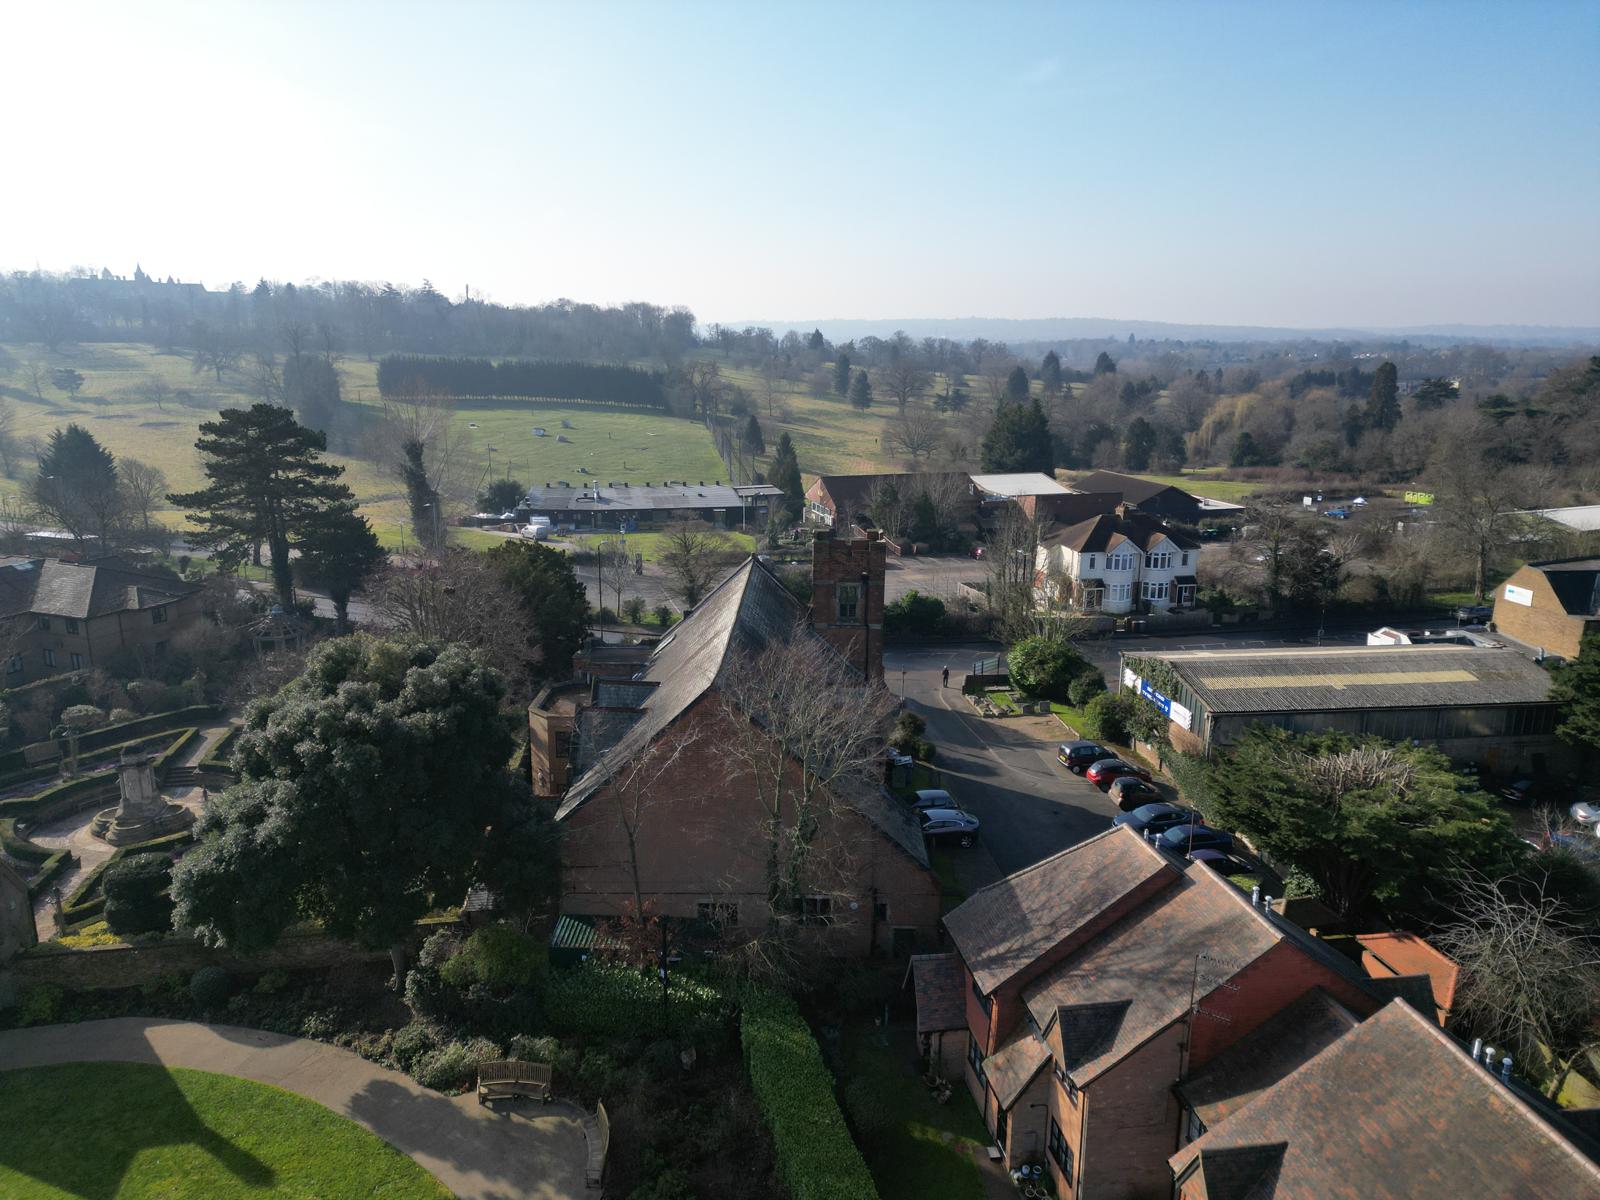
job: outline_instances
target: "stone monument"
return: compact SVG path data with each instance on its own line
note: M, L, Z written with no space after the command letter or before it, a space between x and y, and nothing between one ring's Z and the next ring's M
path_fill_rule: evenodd
M185 829L195 822L195 814L184 806L165 800L160 794L154 772L155 755L138 749L125 749L120 756L118 766L120 801L116 807L104 810L95 817L91 827L91 832L114 846L122 846L146 841Z

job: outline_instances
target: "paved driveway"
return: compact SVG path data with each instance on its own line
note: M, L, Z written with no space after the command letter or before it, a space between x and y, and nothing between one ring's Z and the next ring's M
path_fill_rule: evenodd
M511 1106L479 1107L473 1094L452 1098L421 1087L407 1076L382 1068L347 1051L318 1042L238 1027L136 1018L123 1018L0 1032L0 1070L85 1061L131 1061L203 1070L255 1080L302 1095L358 1123L416 1161L462 1200L577 1200L585 1195L584 1172L587 1151L581 1113L572 1106L523 1104L523 1113L508 1111Z

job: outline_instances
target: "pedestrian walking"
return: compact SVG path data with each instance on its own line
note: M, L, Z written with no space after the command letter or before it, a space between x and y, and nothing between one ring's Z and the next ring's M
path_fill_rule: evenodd
M948 666L945 666L942 671L942 687L947 689L949 678L949 670Z

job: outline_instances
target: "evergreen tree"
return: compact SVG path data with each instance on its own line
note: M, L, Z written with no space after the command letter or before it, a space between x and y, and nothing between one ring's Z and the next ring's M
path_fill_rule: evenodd
M260 402L248 409L222 409L217 421L202 423L197 444L209 484L198 491L168 496L172 503L190 510L187 517L200 530L190 538L195 545L208 550L225 570L234 570L264 541L271 553L273 580L281 604L293 604L292 552L325 532L325 522L339 522L354 506L353 493L340 480L344 468L323 461L325 435L299 426L290 410Z
M1042 361L1039 375L1045 395L1051 397L1058 395L1062 390L1063 382L1060 359L1055 350L1046 353Z
M1366 422L1371 428L1386 431L1392 430L1398 423L1402 415L1398 394L1397 369L1393 362L1385 361L1376 370L1366 413Z
M74 423L52 432L39 459L38 472L26 484L26 496L32 507L82 545L86 538L99 538L104 546L122 506L115 458L90 432Z
M780 435L768 481L784 491L782 507L789 523L799 520L804 508L804 489L793 444L789 434L786 430Z
M1156 456L1160 463L1162 469L1176 473L1181 471L1187 460L1187 450L1184 434L1178 427L1168 425L1159 429L1157 437Z
M1459 387L1449 380L1442 378L1430 378L1423 381L1417 388L1413 396L1418 409L1438 409L1443 407L1445 403L1459 397Z
M983 471L991 473L1042 472L1049 475L1053 469L1053 446L1048 422L1038 399L1034 398L1029 404L1004 402L997 408L991 427L984 437L981 448L981 460Z
M1013 368L1007 376L1006 385L1006 395L1009 400L1020 403L1026 400L1029 394L1029 380L1026 370L1019 365Z
M841 350L836 359L833 370L832 386L835 393L842 398L848 395L851 384L851 366L849 356Z
M1556 730L1560 737L1578 746L1591 755L1600 754L1600 634L1589 634L1581 640L1579 657L1556 671L1550 697L1561 702L1562 719Z
M1140 471L1148 469L1151 457L1156 445L1156 431L1144 417L1135 417L1128 425L1124 436L1122 449L1124 466L1129 470Z
M764 454L766 450L763 433L756 415L752 412L748 417L742 433L742 444L745 452L754 455Z
M1247 430L1240 432L1236 438L1231 451L1229 461L1230 467L1246 467L1263 465L1264 457L1252 434Z
M298 564L305 579L311 584L325 588L335 608L337 628L342 633L349 630L348 606L351 595L387 563L387 555L367 520L351 506L338 505L327 510L310 529L301 544Z
M1353 448L1358 444L1365 427L1365 420L1359 405L1353 401L1348 407L1343 420L1343 434L1347 447Z
M1098 356L1093 368L1093 374L1097 376L1116 373L1117 365L1107 352L1101 351Z
M518 596L538 643L536 659L528 665L534 679L565 679L571 674L573 657L584 638L588 612L586 591L577 577L571 556L543 545L508 540L488 552L488 559L509 588Z
M417 439L408 439L402 447L404 462L402 472L406 488L413 535L420 546L437 548L435 543L442 525L442 515L439 511L440 496L430 483L425 465L425 444Z
M826 343L824 337L819 329L814 329L807 342L808 350L815 352L822 351L825 347Z
M855 372L849 386L849 399L852 406L859 410L865 410L871 406L873 397L871 384L866 371L862 369Z
M289 357L284 365L282 385L285 402L295 411L302 426L328 434L337 428L341 407L341 392L337 372L326 359L303 354Z

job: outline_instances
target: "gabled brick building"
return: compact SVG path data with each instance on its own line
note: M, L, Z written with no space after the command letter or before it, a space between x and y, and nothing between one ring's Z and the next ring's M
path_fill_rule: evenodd
M626 913L637 891L662 917L712 922L730 937L764 928L768 912L766 810L744 764L724 752L754 728L729 692L728 674L769 646L805 637L825 641L848 667L851 678L881 679L884 548L875 537L853 540L823 532L815 540L813 601L808 611L757 558L749 558L660 641L636 675L546 689L530 707L530 756L535 789L556 799L555 819L564 827L560 911L566 916L600 922ZM819 806L801 919L810 946L828 955L907 954L937 936L939 889L916 818L875 785L855 786Z
M1446 1200L1488 1197L1528 1200L1597 1200L1600 1196L1600 1168L1592 1157L1598 1150L1558 1116L1469 1056L1448 1034L1406 1002L1397 999L1364 1022L1337 1037L1286 1077L1256 1094L1170 1159L1175 1200Z
M1299 1003L1305 1006L1261 1035L1284 1074L1322 1043L1302 1027L1331 1005L1355 1019L1377 1009L1385 993L1341 955L1247 896L1206 866L1168 854L1119 826L981 890L944 918L955 952L918 961L919 996L947 996L957 986L965 998L964 1030L923 1031L966 1042L965 1080L1008 1165L1046 1158L1058 1195L1113 1200L1163 1196L1171 1185L1166 1163L1186 1130L1197 1133L1205 1124L1174 1084L1196 1078L1237 1043Z
M1495 630L1536 651L1571 659L1578 656L1584 636L1600 632L1600 557L1528 563L1512 574L1494 593L1493 620Z

